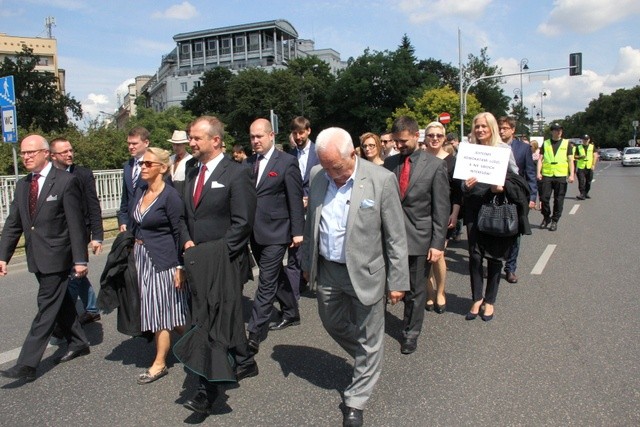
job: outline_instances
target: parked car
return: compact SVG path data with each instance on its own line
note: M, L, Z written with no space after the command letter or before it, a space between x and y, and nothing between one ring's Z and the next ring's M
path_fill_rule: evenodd
M624 152L622 156L622 166L627 166L640 165L640 148L636 147L627 147Z
M603 160L620 160L622 159L622 155L618 149L614 148L606 148L601 150L601 154L600 158Z

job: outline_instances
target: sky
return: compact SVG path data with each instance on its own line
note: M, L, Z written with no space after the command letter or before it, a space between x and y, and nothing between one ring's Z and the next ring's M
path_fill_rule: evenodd
M586 109L591 100L621 88L633 88L640 80L640 0L381 0L359 1L351 0L243 1L239 0L213 1L197 0L157 1L25 0L0 0L0 32L15 36L46 37L45 18L54 16L55 22L52 32L58 43L59 67L66 69L66 91L81 103L88 120L101 117L100 111L113 112L135 76L156 73L162 57L176 46L173 36L179 33L285 18L297 29L300 38L314 40L316 49L331 48L339 52L343 60L361 55L367 48L373 51L395 50L405 34L409 37L418 59L434 58L458 67L460 55L464 65L469 54L479 55L482 48L487 47L491 64L499 66L504 74L518 72L525 61L531 71L569 66L569 53L581 52L583 57L583 76L569 76L568 69L522 77L525 107L541 114L548 120L560 119ZM512 97L521 84L520 76L506 78L503 87L506 95Z

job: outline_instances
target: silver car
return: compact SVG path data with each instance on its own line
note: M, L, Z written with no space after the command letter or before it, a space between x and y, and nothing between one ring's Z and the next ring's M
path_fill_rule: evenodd
M603 160L621 160L622 156L619 150L615 148L604 148L606 149L602 149L600 158Z
M622 166L627 166L640 165L640 148L636 147L627 148L622 156Z

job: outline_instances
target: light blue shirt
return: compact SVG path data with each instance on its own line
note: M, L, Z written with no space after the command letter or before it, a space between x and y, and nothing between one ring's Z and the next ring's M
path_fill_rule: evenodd
M339 263L346 264L345 246L346 228L349 211L352 189L357 168L357 164L352 175L342 187L338 188L334 181L325 172L325 176L328 181L328 185L323 204L319 226L319 254L327 260Z
M308 161L310 146L311 145L309 140L308 139L306 147L302 149L297 149L297 155L299 166L303 180L304 178Z

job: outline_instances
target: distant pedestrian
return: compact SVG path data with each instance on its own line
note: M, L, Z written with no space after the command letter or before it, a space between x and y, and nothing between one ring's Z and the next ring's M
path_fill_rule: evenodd
M582 136L582 145L577 148L578 152L576 155L577 161L576 165L579 190L579 195L575 198L579 200L590 199L589 192L591 188L591 182L593 179L593 172L596 168L598 161L598 153L589 135L586 134Z

